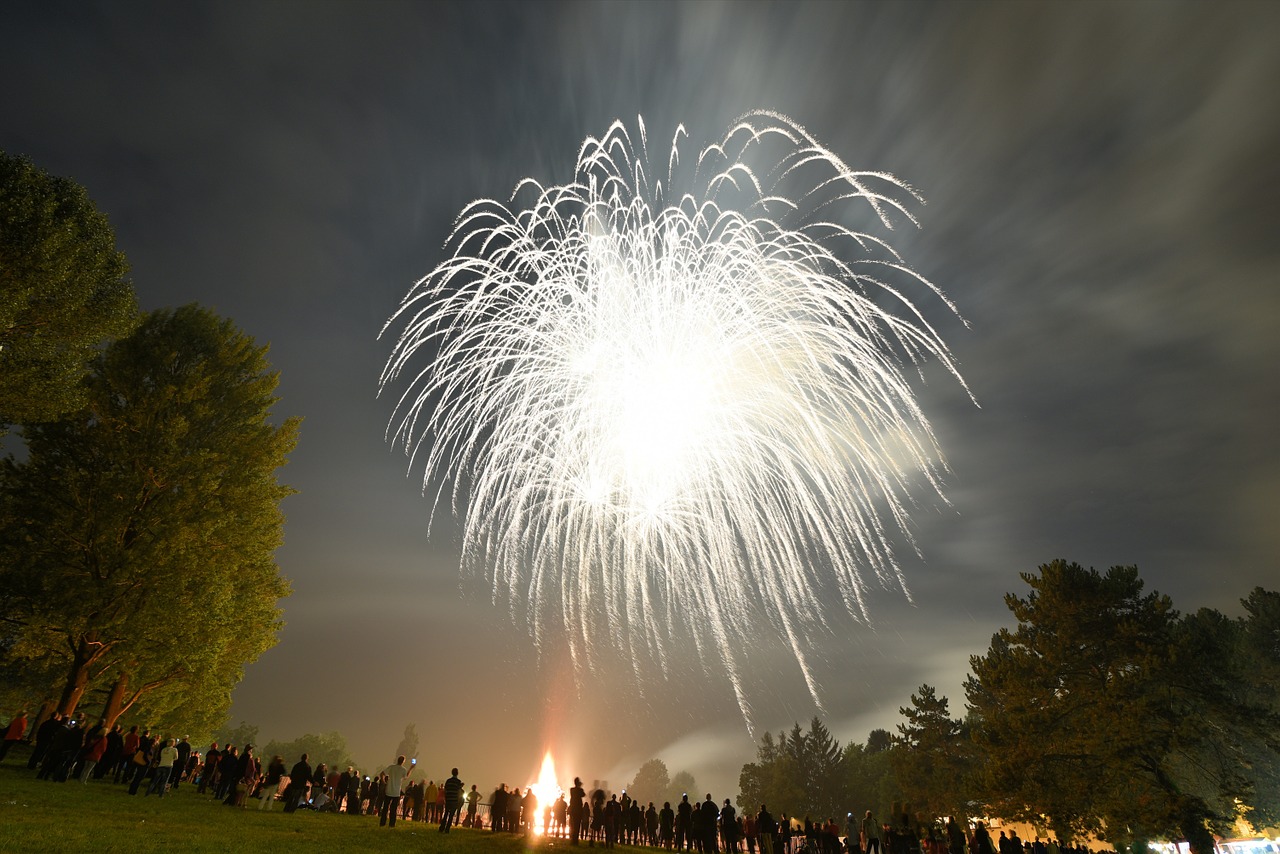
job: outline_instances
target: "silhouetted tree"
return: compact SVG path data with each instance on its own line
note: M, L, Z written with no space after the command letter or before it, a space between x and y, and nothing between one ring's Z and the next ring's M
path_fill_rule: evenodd
M671 781L667 767L661 759L654 758L647 761L639 768L634 779L625 788L632 798L641 802L656 801L660 807L663 800L667 800L671 786Z
M925 684L911 698L911 706L899 709L906 721L898 726L899 736L890 753L892 764L905 797L917 810L930 817L949 816L963 819L968 817L967 803L971 796L972 747L961 723L950 718L947 697L938 697L934 688Z
M1167 596L1144 592L1136 567L1114 566L1104 574L1059 560L1021 577L1032 588L1028 597L1005 596L1019 626L996 633L986 656L974 656L966 691L976 724L975 740L984 753L983 787L995 815L1032 820L1046 815L1055 834L1065 839L1092 831L1120 846L1139 838L1185 838L1194 852L1212 852L1212 832L1225 832L1237 816L1237 799L1249 807L1257 784L1245 744L1274 756L1278 717L1240 685L1239 625L1208 609L1180 620Z

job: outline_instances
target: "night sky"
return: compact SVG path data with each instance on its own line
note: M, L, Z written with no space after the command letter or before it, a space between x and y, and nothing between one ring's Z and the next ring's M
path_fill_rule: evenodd
M914 601L887 589L872 596L873 626L849 623L810 641L830 728L844 742L895 724L913 689L932 683L961 715L968 662L1009 619L1002 595L1026 590L1017 574L1059 557L1100 568L1129 563L1183 611L1209 605L1232 613L1253 586L1277 587L1280 540L1280 5L1272 3L518 4L370 2L56 3L39 0L0 8L0 147L83 184L113 223L143 309L202 302L267 344L281 379L277 416L304 416L300 442L281 478L295 489L279 564L293 586L280 643L250 668L234 695L233 718L261 726L263 740L337 729L363 764L390 762L406 723L416 722L424 767L486 786L532 780L544 749L553 749L563 774L624 784L653 755L727 797L754 749L727 682L691 662L638 682L621 662L575 693L562 662L538 660L522 623L491 603L482 581L460 576L458 531L443 523L429 540L419 475L383 437L394 399L377 398L378 375L394 344L377 333L412 284L439 262L452 219L474 197L506 197L520 177L567 181L581 140L640 114L656 140L683 122L695 142L717 139L734 118L757 107L790 115L855 168L892 172L924 194L920 231L899 232L897 248L955 301L968 325L929 307L979 404L939 371L917 390L950 464L945 503L924 501L913 519L921 557L902 561ZM756 721L774 731L817 713L784 642L751 664Z

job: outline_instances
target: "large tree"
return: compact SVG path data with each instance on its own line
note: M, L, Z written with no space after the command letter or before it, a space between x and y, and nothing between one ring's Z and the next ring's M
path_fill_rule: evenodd
M226 716L231 692L246 665L275 643L281 622L278 600L289 592L273 557L282 540L281 500L293 491L275 478L296 440L297 419L273 425L269 415L278 378L266 362L266 351L229 322L198 306L152 312L130 337L115 342L94 360L86 382L87 408L62 421L24 427L28 459L7 458L0 467L0 495L10 522L0 534L0 582L6 605L0 654L11 667L30 660L34 673L60 663L59 709L70 713L92 689L104 696L104 716L112 720L135 705L151 718L211 731Z
M986 656L974 656L966 691L984 761L983 789L995 815L1047 824L1063 839L1094 831L1119 846L1145 838L1182 838L1197 852L1212 851L1211 832L1225 832L1238 815L1237 797L1247 804L1253 793L1249 758L1241 753L1245 738L1269 751L1275 718L1270 710L1252 701L1237 680L1239 626L1211 611L1180 619L1167 596L1144 592L1136 567L1114 566L1104 574L1060 560L1022 577L1032 590L1025 598L1010 594L1005 599L1019 626L996 633Z
M114 234L106 217L95 206L83 188L68 179L48 175L26 159L0 152L0 430L11 424L53 420L82 406L85 401L82 377L103 340L127 334L137 322L137 309L123 254L116 250Z
M930 817L949 816L963 819L969 815L968 802L971 796L972 746L962 723L950 717L947 697L938 697L934 688L925 683L911 698L911 707L899 708L906 721L898 725L899 735L890 754L902 792L915 809Z
M866 745L852 742L845 746L842 764L845 780L844 786L848 808L860 820L868 808L878 820L892 820L892 804L900 804L906 800L891 763L892 751L888 745L889 734L886 730L878 729L869 734Z
M668 796L671 783L667 766L661 759L654 758L647 761L639 768L635 776L626 789L632 798L639 801L643 804L652 801L656 802L660 805Z
M745 810L757 810L762 803L768 805L772 813L825 818L844 814L842 809L847 798L845 773L842 764L845 752L818 718L813 718L808 734L796 723L790 732L765 733L758 748L756 762L745 764L740 772L738 804Z

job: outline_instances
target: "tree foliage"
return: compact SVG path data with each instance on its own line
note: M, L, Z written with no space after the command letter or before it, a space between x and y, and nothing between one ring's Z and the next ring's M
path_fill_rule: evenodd
M228 722L214 731L212 738L220 745L232 745L242 747L246 744L260 745L259 735L260 729L257 725L252 725L242 720L237 726L231 727Z
M697 785L694 777L690 772L684 770L676 772L671 778L670 786L663 800L672 802L673 806L679 802L685 793L689 793L691 800L696 800Z
M950 717L947 698L937 696L935 689L926 683L911 698L911 706L899 710L906 720L898 726L899 735L890 754L901 790L915 809L931 817L949 816L967 818L971 787L970 777L974 765L970 741L962 723Z
M806 734L797 722L791 731L777 734L765 733L757 750L756 762L745 764L740 774L738 803L745 810L755 810L765 803L775 815L826 817L844 815L842 808L846 800L846 777L843 765L845 751L816 716Z
M1273 709L1258 701L1239 650L1250 626L1208 610L1181 619L1166 596L1144 592L1136 567L1114 566L1104 574L1059 560L1021 577L1032 589L1027 597L1005 597L1019 625L996 634L986 655L973 657L966 692L976 725L974 737L984 757L983 789L995 815L1047 823L1064 840L1092 831L1120 846L1145 838L1186 838L1195 852L1212 850L1211 832L1225 832L1238 815L1237 801L1252 807L1258 786L1253 750L1274 757L1277 719Z
M65 713L75 709L87 692L103 700L109 720L128 710L147 720L209 732L225 719L231 692L247 664L275 643L281 622L278 600L289 592L273 559L284 527L279 502L293 491L277 482L275 474L296 442L297 420L275 425L268 420L277 380L259 346L228 322L197 306L149 314L133 334L112 344L93 361L86 383L87 408L61 421L23 427L29 456L21 463L11 456L0 465L0 497L9 521L0 533L0 581L6 609L0 656L8 667L44 675L60 669L59 705Z
M84 189L70 180L48 175L26 159L0 153L0 426L53 420L81 407L85 401L81 379L103 340L126 334L137 324L137 307L132 289L126 278L127 266L123 255L115 249L115 237L106 217L97 210Z
M325 763L330 770L345 770L348 766L357 767L351 756L345 739L339 732L332 732L313 734L309 733L287 741L270 740L259 752L260 756L270 757L278 754L285 759L286 766L290 766L299 760L302 754L307 754L313 770L321 763ZM367 773L375 773L391 763L393 759L375 768L364 769Z
M870 732L866 746L853 741L845 747L842 763L844 772L847 812L852 812L860 819L868 808L880 819L891 818L893 804L899 804L906 800L891 762L892 751L878 734L888 737L888 731L880 729Z
M641 765L632 781L627 785L626 790L632 798L644 804L652 801L660 805L670 798L671 781L666 764L661 759L653 758Z

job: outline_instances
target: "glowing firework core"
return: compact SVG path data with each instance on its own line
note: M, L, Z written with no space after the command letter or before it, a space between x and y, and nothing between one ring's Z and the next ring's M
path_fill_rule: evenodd
M452 489L453 509L465 517L463 564L487 574L497 597L529 616L536 640L559 624L577 665L590 667L597 643L618 644L629 659L666 661L672 625L690 617L698 661L726 668L744 716L751 721L739 665L746 648L771 632L787 638L815 701L821 701L806 655L809 632L827 627L834 613L813 603L834 599L839 612L865 618L865 574L906 591L894 550L895 533L910 541L906 508L920 482L940 497L941 454L907 379L927 360L959 377L946 346L907 295L920 292L955 309L881 238L843 222L853 216L890 229L896 217L916 222L900 198L920 199L891 175L853 171L785 116L750 114L690 163L681 164L677 132L663 181L651 181L643 122L637 149L621 123L582 145L573 183L549 188L524 180L506 205L482 199L464 209L448 242L453 254L415 286L388 325L404 326L382 378L383 389L409 372L391 430L414 459L424 454L424 489Z

